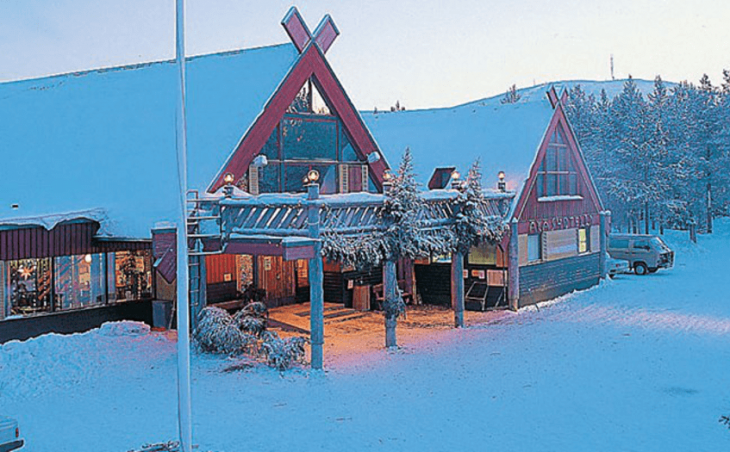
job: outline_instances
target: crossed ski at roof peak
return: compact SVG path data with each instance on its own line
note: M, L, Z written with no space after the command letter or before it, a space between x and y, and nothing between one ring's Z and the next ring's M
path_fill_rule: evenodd
M547 96L553 108L556 108L557 104L559 103L566 104L568 97L568 93L565 87L560 88L561 91L559 95L556 90L554 85L551 85L547 92Z
M325 54L340 33L330 15L326 14L321 20L313 34L312 34L295 6L292 6L283 19L281 23L300 54L307 46L312 41L317 44L324 54Z

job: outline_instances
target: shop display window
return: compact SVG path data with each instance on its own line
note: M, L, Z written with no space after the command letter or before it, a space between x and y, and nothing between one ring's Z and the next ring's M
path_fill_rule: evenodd
M151 298L151 252L148 250L141 250L137 251L123 251L114 253L114 262L115 284L115 301L119 302L138 299L146 299Z
M54 295L55 303L54 310L66 310L105 304L104 287L105 283L104 254L87 254L83 255L63 256L54 258L53 272L54 276Z
M52 311L52 276L50 259L22 259L14 261L5 262L2 282L4 287L6 316L27 315L33 315Z

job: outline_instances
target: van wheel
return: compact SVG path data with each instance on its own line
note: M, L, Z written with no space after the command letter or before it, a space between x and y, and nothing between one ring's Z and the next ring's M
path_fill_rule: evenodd
M639 262L635 264L634 269L635 274L638 275L642 276L647 274L648 270L646 264Z

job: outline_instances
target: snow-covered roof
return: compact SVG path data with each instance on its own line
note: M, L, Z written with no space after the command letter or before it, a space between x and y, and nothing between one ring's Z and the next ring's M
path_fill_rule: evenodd
M406 147L411 149L419 181L426 186L436 167L455 166L463 176L477 157L481 159L484 187L496 187L498 171L505 171L508 190L517 190L526 177L554 111L545 93L553 86L559 95L564 90L579 84L585 92L598 96L603 88L611 98L622 90L625 80L605 81L587 81L577 80L545 84L519 90L520 100L513 104L501 104L502 94L453 107L393 112L362 112L363 119L391 164L396 167ZM645 93L651 92L653 81L635 80L640 90Z
M454 166L464 175L476 159L480 157L485 187L496 184L498 171L505 171L509 189L516 189L525 178L554 111L543 91L522 98L515 104L500 104L501 96L466 105L451 108L369 114L364 114L363 118L390 162L397 165L405 148L410 148L419 181L425 185L436 167Z
M0 224L18 223L36 217L42 226L44 216L103 209L101 234L128 237L148 237L155 222L175 219L178 205L176 170L176 70L172 61L164 61L0 84L0 150L3 160L0 170ZM292 43L188 58L187 66L188 188L204 191L298 58L298 54Z

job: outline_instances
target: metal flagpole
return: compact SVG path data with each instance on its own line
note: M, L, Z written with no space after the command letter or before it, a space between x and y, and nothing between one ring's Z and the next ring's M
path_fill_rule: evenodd
M188 249L186 218L187 214L187 151L186 128L185 90L184 4L184 0L176 0L176 65L178 72L178 99L176 128L177 164L180 202L177 229L177 326L178 338L177 342L178 354L178 421L181 452L191 452L192 448L190 353L190 343Z

